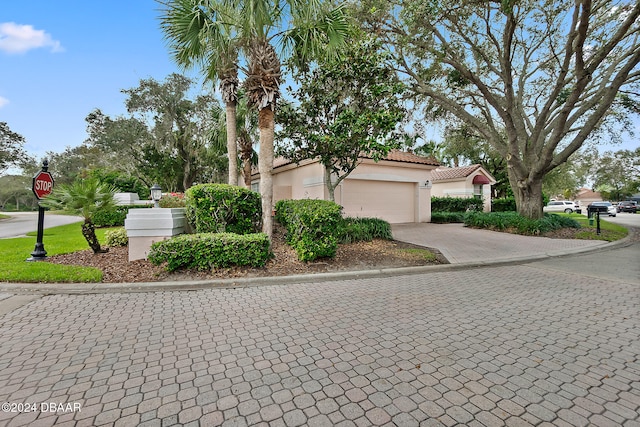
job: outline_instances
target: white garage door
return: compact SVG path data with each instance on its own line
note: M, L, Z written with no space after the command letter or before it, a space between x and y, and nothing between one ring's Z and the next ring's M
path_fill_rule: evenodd
M383 219L391 223L415 222L415 183L345 179L342 185L342 204L345 216L362 217L375 217Z

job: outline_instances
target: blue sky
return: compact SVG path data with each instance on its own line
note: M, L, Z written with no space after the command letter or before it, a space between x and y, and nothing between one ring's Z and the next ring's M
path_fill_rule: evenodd
M85 117L97 107L109 116L126 115L122 90L136 87L141 79L152 78L163 81L171 72L180 72L170 57L159 26L159 4L153 0L110 0L101 2L81 0L23 0L19 1L3 1L0 10L0 120L8 123L9 128L25 137L27 152L40 158L48 151L61 152L68 146L78 146L87 138ZM602 146L601 150L635 149L638 145L638 141L627 138L623 146ZM438 138L435 133L429 132L428 138ZM198 75L191 71L191 78Z
M97 107L110 116L125 114L123 89L136 87L141 79L152 77L159 81L179 70L170 57L159 27L159 4L152 0L112 0L99 2L75 0L24 0L20 1L3 1L0 10L0 121L6 121L11 130L25 137L27 151L40 158L47 151L61 152L68 146L78 146L87 138L85 117Z

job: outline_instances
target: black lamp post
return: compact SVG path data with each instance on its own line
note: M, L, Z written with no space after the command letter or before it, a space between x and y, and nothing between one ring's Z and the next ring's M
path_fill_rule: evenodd
M159 208L159 202L162 196L162 191L161 187L157 184L155 184L150 188L151 196L151 197L154 202L154 208Z

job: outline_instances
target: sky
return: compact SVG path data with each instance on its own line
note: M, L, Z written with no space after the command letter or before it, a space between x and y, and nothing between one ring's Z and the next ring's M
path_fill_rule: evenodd
M141 79L153 78L162 81L171 73L180 71L171 58L159 26L159 4L154 0L114 0L102 1L70 0L0 0L0 121L7 122L10 129L26 138L26 150L40 160L47 151L62 152L65 148L78 146L87 138L85 117L97 107L110 117L126 115L125 96L120 90L137 87ZM639 145L637 140L627 139L623 145L600 147L604 150L635 149ZM197 72L190 72L189 76L197 78ZM637 133L640 134L640 124L636 122ZM424 135L431 139L435 135Z
M26 138L26 151L40 159L47 151L62 152L67 147L79 146L87 137L85 117L97 107L111 117L126 114L125 102L126 96L120 90L137 87L141 79L152 78L162 82L171 73L180 71L171 58L159 26L159 4L153 0L114 0L102 1L70 0L1 0L0 11L0 121L7 122L10 129Z

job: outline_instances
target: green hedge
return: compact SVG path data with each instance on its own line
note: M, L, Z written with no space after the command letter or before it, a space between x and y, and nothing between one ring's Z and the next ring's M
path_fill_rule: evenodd
M339 227L339 237L340 243L350 243L360 241L370 241L377 238L382 239L391 240L393 239L390 225L388 222L378 218L344 218Z
M431 197L431 212L458 212L477 211L481 211L483 207L483 203L482 199L477 197L467 198L441 197Z
M190 188L185 192L186 217L197 233L226 232L241 234L257 233L261 228L261 218L262 212L260 194L242 187L225 184L200 184Z
M547 232L563 228L580 228L580 224L571 218L553 214L545 214L541 219L531 219L521 216L515 212L494 212L490 213L476 212L470 212L465 215L465 224L472 227L496 230L510 230L522 235L538 235Z
M151 208L151 204L147 206L143 205L122 205L124 206L119 206L109 209L105 209L98 211L94 214L92 219L95 226L98 227L104 227L123 226L127 215L130 209L147 208L145 209Z
M517 211L516 206L515 197L507 197L505 198L500 198L492 199L491 206L491 212L513 212Z
M342 219L340 206L331 201L303 199L304 200L281 200L276 203L276 220L287 229L287 241L296 251L299 261L309 261L324 257L335 257L338 243L339 229Z
M182 268L194 268L200 270L206 270L234 266L245 266L260 267L265 265L271 255L269 237L263 233L258 233L241 235L232 233L202 233L182 235L166 240L153 243L148 256L148 260L155 265L166 263L166 267L170 272Z

